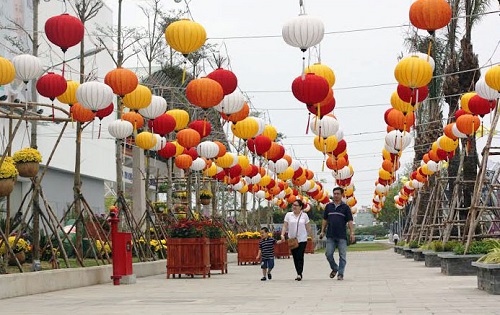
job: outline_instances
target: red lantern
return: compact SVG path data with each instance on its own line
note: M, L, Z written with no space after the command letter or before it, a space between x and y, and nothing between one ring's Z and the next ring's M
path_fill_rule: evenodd
M271 147L266 153L265 151L264 155L267 159L272 161L275 162L283 157L285 153L285 151L284 147L275 142L273 142L271 143Z
M462 109L458 109L455 113L454 115L455 119L457 119L461 116L465 114L467 114L467 112L466 111Z
M211 127L212 129L210 122L206 120L196 120L189 123L188 127L196 131L200 134L201 138L203 138L207 136L211 133Z
M312 73L307 73L304 78L300 76L295 79L292 84L292 92L295 97L300 101L310 106L316 103L319 103L324 100L327 96L329 92L330 88L327 81L323 77L316 75Z
M347 147L347 144L345 140L340 140L342 141L339 141L335 150L331 152L332 155L337 156L345 151Z
M171 143L172 142L167 142L164 147L160 150L158 152L159 155L164 158L168 158L167 159L172 157L175 156L176 152L176 148L175 144Z
M319 114L320 118L321 118L334 110L336 103L333 93L334 92L331 88L327 96L324 100L317 104L315 104L311 106L307 106L308 111L313 114L318 116Z
M482 117L485 115L490 113L492 109L496 106L496 101L489 102L491 101L488 100L483 98L478 95L474 95L469 101L468 105L469 109L473 114L478 115ZM493 106L491 105L493 102Z
M39 78L36 84L36 88L39 94L52 100L53 101L58 96L62 95L66 90L67 86L67 82L63 76L56 74L52 72L48 72L47 74Z
M222 68L218 68L206 76L209 78L216 81L222 86L223 90L223 94L226 95L230 94L235 91L235 90L237 86L237 78L234 73L228 70L226 70Z
M99 110L95 113L95 116L99 118L101 120L106 117L113 113L114 108L114 104L112 102L109 106L103 109Z
M401 100L412 105L423 102L427 97L429 93L429 90L427 86L425 86L417 88L412 88L399 84L397 88L397 93Z
M61 15L52 17L47 20L45 24L45 31L46 35L50 42L60 47L64 53L70 47L74 46L78 44L82 41L84 34L84 26L82 22L77 18L68 14L63 14Z
M250 151L258 155L261 155L268 151L271 147L272 143L271 139L266 136L260 135L252 139L247 140L247 145Z
M198 157L198 151L197 153L196 148L192 147L193 148L184 148L184 150L182 154L186 154L192 157L193 161L197 159Z
M153 120L149 120L148 124L149 128L153 129L155 133L160 134L158 135L164 136L169 133L175 130L176 125L176 121L175 118L170 115L165 113L157 117Z

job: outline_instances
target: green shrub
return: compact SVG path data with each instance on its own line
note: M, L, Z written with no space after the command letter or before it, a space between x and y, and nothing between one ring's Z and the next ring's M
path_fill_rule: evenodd
M477 261L489 264L500 264L500 240L495 240L491 239L490 242L493 247L493 248L490 252L483 256Z
M405 241L404 240L400 240L402 241L397 242L397 246L404 246L405 245Z
M467 254L476 255L482 254L486 254L493 250L497 245L497 241L493 239L484 239L486 240L482 240L472 241L468 250ZM455 248L453 253L461 255L465 253L465 246L461 244Z
M417 240L414 240L410 242L408 246L410 247L408 248L418 248L419 246L419 244Z
M443 243L440 241L432 241L429 246L431 250L434 250L436 252L442 252L444 249Z
M453 251L456 246L461 244L461 242L453 240L454 241L449 241L444 244L444 251L449 252Z

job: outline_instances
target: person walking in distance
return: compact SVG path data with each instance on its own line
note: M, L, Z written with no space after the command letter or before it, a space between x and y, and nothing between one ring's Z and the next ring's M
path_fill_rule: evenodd
M302 281L302 276L304 264L304 255L307 242L307 238L311 233L311 229L308 215L302 211L304 204L302 200L298 199L292 203L292 212L288 212L285 216L282 230L280 243L285 241L285 233L288 232L288 238L297 238L299 245L297 248L291 250L297 275L295 279L297 281Z
M274 267L274 245L276 241L273 237L269 236L269 229L266 227L262 227L260 232L261 234L261 239L259 243L259 250L256 258L257 260L261 259L261 267L263 276L260 281L266 281L266 273L267 275L267 279L271 280L272 276L271 272Z
M350 207L342 201L342 198L344 191L340 186L333 189L333 202L326 205L322 222L320 237L321 240L325 235L325 230L327 227L326 235L327 239L326 244L326 257L330 265L331 270L330 274L330 278L334 278L338 272L337 280L344 280L344 273L347 260L346 257L347 248L346 227L346 223L349 227L351 244L355 242L355 238L352 213ZM339 256L339 264L335 263L334 254L336 248L338 248Z

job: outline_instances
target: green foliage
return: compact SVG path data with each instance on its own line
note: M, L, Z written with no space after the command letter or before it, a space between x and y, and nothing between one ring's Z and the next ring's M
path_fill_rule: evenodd
M384 205L381 211L378 215L377 220L382 223L387 225L392 223L398 221L399 210L396 208L394 198L402 187L402 185L399 181L396 185L392 186L388 192ZM387 234L388 232L384 233Z
M375 237L379 236L383 236L389 233L389 229L381 225L375 225L377 226L372 226L355 228L355 234L358 235L374 235Z
M440 241L432 241L430 244L429 248L434 251L437 252L442 252L444 250L444 246L442 242Z
M448 241L448 242L444 244L444 251L447 252L453 251L455 247L456 247L462 243L458 241Z
M409 243L409 248L419 248L420 246L420 245L417 240L414 240Z
M490 239L486 239L484 240L480 240L471 242L469 249L466 254L477 255L480 254L486 254L493 250L497 246L498 242L497 240ZM460 255L465 254L465 246L462 244L460 244L454 248L453 252L458 255Z
M490 264L500 264L500 240L491 240L491 244L493 248L490 252L480 258L478 261L479 262Z
M402 241L397 242L397 246L404 246L405 245L405 241L404 240L400 240Z

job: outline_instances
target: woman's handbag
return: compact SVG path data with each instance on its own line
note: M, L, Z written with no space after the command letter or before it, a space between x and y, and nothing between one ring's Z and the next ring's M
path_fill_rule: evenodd
M287 240L289 249L291 249L291 250L299 247L299 243L297 238L290 238Z
M289 249L291 250L299 247L299 243L297 237L293 238L290 238L287 240ZM296 235L298 235L298 227L300 222L300 218L302 213L302 211L297 221L297 228Z

